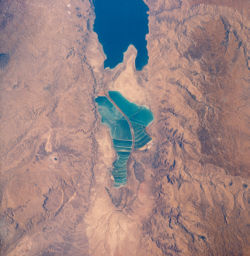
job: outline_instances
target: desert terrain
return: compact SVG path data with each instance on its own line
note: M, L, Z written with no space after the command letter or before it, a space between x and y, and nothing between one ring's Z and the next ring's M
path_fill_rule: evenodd
M146 36L149 61L142 71L135 71L136 49L130 45L124 56L124 61L113 69L103 69L105 56L93 27L95 16L93 4L89 0L33 1L1 0L0 5L0 256L209 256L250 256L250 190L250 141L249 32L250 26L248 1L218 0L144 0L149 8L149 32ZM114 188L111 171L115 156L109 131L102 123L94 99L110 90L120 91L129 101L146 106L154 113L154 120L146 130L153 139L145 148L132 153L128 163L128 183L120 188Z

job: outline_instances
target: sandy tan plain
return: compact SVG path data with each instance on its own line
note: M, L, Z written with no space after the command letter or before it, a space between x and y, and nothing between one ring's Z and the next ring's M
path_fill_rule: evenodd
M93 7L89 1L71 0L13 1L1 0L0 5L0 53L9 53L10 59L8 63L0 63L0 155L1 159L0 182L0 256L7 256L164 256L250 256L250 222L249 211L250 195L249 191L250 163L249 122L250 118L249 61L249 1L214 0L146 0L150 9L148 42L149 62L141 72L136 71L134 65L137 50L131 45L124 56L124 61L114 69L103 69L104 53L92 28L95 17ZM118 90L130 100L150 108L156 117L147 130L153 139L149 146L132 154L128 166L128 184L115 190L110 172L115 155L108 129L101 124L94 99L108 90Z

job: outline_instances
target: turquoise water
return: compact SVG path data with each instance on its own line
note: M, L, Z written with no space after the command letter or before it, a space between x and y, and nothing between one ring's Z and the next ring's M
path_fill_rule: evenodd
M127 183L127 163L130 155L132 151L133 143L134 145L134 149L140 148L147 144L151 139L151 138L147 133L145 129L153 119L153 115L151 111L145 107L134 104L125 99L119 92L115 91L109 91L109 96L111 101L105 96L98 96L95 100L98 105L98 110L101 116L101 121L109 127L111 135L113 142L113 146L117 153L117 157L113 165L112 174L114 178L114 185L118 187ZM132 133L134 134L134 142L133 138ZM132 129L131 132L130 125ZM114 105L112 101L115 103Z
M136 105L136 104L130 102L123 97L119 92L115 91L110 91L109 94L110 97L122 111L127 117L129 119L133 129L135 138L134 145L135 149L140 148L147 144L151 139L151 138L146 132L146 127L153 119L153 115L151 111L145 107Z
M142 70L143 68L148 62L147 42L145 37L148 32L148 15L147 13L149 9L143 0L93 0L93 5L94 3L96 17L94 25L94 30L97 34L100 42L107 57L104 63L104 67L114 68L118 64L123 61L123 54L127 49L130 44L134 45L137 50L137 56L135 62L136 70Z

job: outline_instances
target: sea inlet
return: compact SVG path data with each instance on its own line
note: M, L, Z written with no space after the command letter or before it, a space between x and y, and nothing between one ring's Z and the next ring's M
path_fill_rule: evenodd
M130 44L134 45L137 50L137 54L135 62L135 66L137 70L142 70L144 66L148 63L148 57L146 35L148 32L148 13L149 9L143 0L93 0L96 18L94 24L94 31L97 33L99 41L102 45L106 58L104 62L104 67L114 68L115 66L123 61L123 55Z
M127 163L130 155L132 151L141 148L147 144L152 138L146 133L146 128L153 120L153 115L151 111L147 108L143 106L139 106L135 104L130 102L125 98L119 92L115 91L110 91L104 96L98 96L95 100L98 105L98 110L101 116L102 123L103 123L109 127L114 148L116 152L117 156L116 160L113 164L112 174L114 178L114 186L119 187L126 184L127 180Z

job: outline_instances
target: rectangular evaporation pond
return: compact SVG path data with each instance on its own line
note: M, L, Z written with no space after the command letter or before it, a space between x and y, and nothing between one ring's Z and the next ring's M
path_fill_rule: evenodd
M99 96L95 100L98 105L98 110L101 116L103 123L109 127L113 143L114 148L117 154L117 158L113 164L112 174L114 178L114 187L118 187L127 183L127 162L129 158L132 148L132 137L129 125L127 121L119 110L109 101L107 97L103 96Z
M114 140L113 141L114 147L117 152L131 152L132 148L132 141L115 140Z
M121 110L129 119L131 121L137 122L145 126L146 126L151 122L153 121L153 115L151 111L147 108L143 106L139 106L135 104L130 102L122 96L120 92L114 91L109 91L109 95L110 97L116 104Z
M113 121L112 126L111 130L112 138L116 140L121 140L126 142L131 141L131 145L132 143L132 137L129 125L127 121L121 113L119 112L120 114L119 119L114 119L114 123ZM117 108L116 111L118 111ZM114 118L113 116L112 118Z
M134 132L134 136L135 140L134 147L136 149L140 148L144 146L150 141L151 141L151 138L147 133L145 129L146 127L143 125L133 122L131 122Z
M146 130L146 126L153 121L153 115L151 111L145 107L143 106L139 106L135 104L130 102L122 96L119 92L115 91L109 91L109 95L110 97L116 104L129 120L134 132L134 138L135 140L134 145L135 149L141 148L142 147L146 145L151 139L151 137L147 134Z
M116 107L104 96L98 96L95 101L98 105L98 110L102 118L102 122L107 125L110 129L111 131L111 135L112 139L116 140L131 141L131 145L132 143L132 138L129 125L125 118L124 117Z
M97 106L102 118L102 122L107 125L110 129L112 139L114 148L117 154L117 158L113 164L112 174L114 178L116 187L126 184L127 178L127 162L129 158L132 148L132 136L130 126L133 131L134 137L134 148L137 149L142 147L148 143L152 138L147 134L146 130L146 126L153 120L153 115L151 111L147 108L143 106L139 106L135 104L130 102L122 96L119 92L115 91L109 91L109 97L111 98L112 102L105 96L96 97Z

